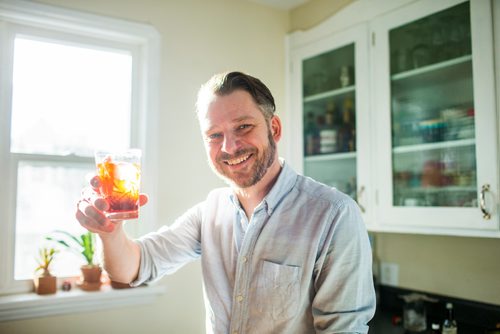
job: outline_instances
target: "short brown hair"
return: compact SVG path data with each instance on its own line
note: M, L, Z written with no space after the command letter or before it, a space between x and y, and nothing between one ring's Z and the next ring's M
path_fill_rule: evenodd
M257 78L244 73L235 71L236 72L227 72L214 75L199 89L196 105L196 111L199 112L207 97L207 94L212 94L220 96L228 95L237 90L242 90L248 92L252 97L255 103L259 106L266 120L270 120L274 114L276 109L274 99L268 87Z

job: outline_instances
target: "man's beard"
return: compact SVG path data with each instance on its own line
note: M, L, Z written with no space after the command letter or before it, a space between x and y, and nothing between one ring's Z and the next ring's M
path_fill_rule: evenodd
M268 130L268 144L264 149L261 155L257 156L255 155L259 152L255 149L242 149L231 155L227 154L222 154L217 159L215 165L209 157L209 163L213 171L224 181L230 185L234 185L240 188L248 188L258 183L265 175L268 169L273 163L275 159L276 144L269 128ZM228 160L247 155L248 154L252 154L256 159L252 167L250 177L239 179L237 173L226 172L221 165L226 164L222 161Z

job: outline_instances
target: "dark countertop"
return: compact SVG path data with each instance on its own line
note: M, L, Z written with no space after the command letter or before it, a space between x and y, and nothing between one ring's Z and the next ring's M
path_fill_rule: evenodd
M402 319L399 324L395 325L392 324L392 320L393 316L399 317L401 316L397 314L393 314L389 312L381 311L377 311L375 316L369 324L369 334L407 334L404 329ZM458 323L459 333L462 334L481 334L485 333L485 329L472 326L465 324ZM431 323L428 318L428 323L426 331L420 332L417 334L432 334Z
M445 307L445 302L452 302L454 306L454 312L460 334L474 334L499 333L493 328L500 329L500 305L494 305L470 301L446 296L427 293L428 296L438 300L438 302L432 303L426 303L427 323L427 330L418 334L432 334L431 323L437 323L441 324L446 316ZM369 334L409 334L405 330L403 326L402 316L404 303L400 296L414 291L404 289L385 286L379 286L379 302L375 316L369 323Z
M369 326L369 334L404 334L404 329L401 324L397 326L392 324L392 314L378 310L377 311L374 318L370 321Z

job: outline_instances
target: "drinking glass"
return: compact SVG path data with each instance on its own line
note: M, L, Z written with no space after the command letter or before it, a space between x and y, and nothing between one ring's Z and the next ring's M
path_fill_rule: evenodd
M139 200L140 186L141 166L140 162L141 158L141 150L137 149L130 149L122 151L111 151L99 150L95 152L95 158L97 170L97 174L100 179L100 185L99 190L102 197L107 200L109 204L109 208L105 213L106 217L112 220L119 220L134 219L138 218L139 210Z

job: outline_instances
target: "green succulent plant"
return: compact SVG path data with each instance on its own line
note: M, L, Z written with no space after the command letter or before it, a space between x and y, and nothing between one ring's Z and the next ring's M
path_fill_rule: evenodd
M36 259L38 266L35 270L35 272L43 271L42 272L42 276L46 276L50 275L50 271L49 268L55 256L59 251L53 248L41 247L39 250L38 256Z
M66 231L56 230L51 235L46 237L47 240L53 241L58 243L74 253L83 256L88 265L97 265L94 263L95 245L95 235L91 232L87 232L80 235L76 236Z

